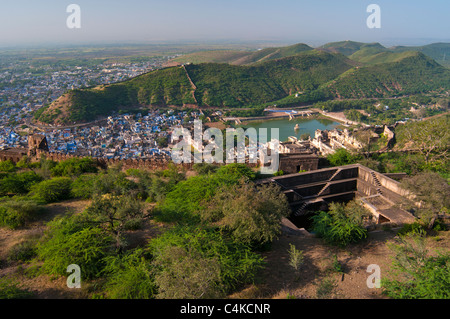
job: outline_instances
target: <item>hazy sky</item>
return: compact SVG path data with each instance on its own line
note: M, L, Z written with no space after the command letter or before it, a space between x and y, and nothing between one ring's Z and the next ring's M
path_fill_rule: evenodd
M332 41L349 40L368 42L378 41L385 45L400 44L421 44L440 41L450 41L450 0L444 0L309 0L194 0L190 1L172 0L0 0L0 46L45 44L46 43L99 43L173 41L185 40L200 41L222 40L300 42L317 45ZM67 5L74 3L81 7L81 29L69 29L65 24L70 13L66 12ZM381 7L381 29L369 29L366 24L366 19L371 14L366 12L367 5L374 3Z

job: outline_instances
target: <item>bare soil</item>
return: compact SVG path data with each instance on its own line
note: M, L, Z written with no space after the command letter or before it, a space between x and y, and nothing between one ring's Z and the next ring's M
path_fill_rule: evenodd
M332 299L385 299L381 289L368 287L367 282L368 278L373 272L367 272L368 265L377 264L381 270L381 279L390 272L394 255L388 244L395 243L396 236L394 231L382 231L370 232L367 240L359 244L351 245L344 249L327 245L320 239L316 237L297 236L283 234L278 240L273 243L270 251L263 253L266 261L266 267L262 270L256 283L231 296L233 298L267 298L284 299L288 298L311 299L323 298ZM434 254L438 251L449 251L450 233L446 232L439 232L438 236L427 238L427 246L430 254ZM298 273L289 265L289 244L294 244L298 250L302 250L304 254L304 263ZM318 289L324 286L326 282L331 282L332 286L327 294L318 295ZM336 271L333 265L336 259L342 267L342 272Z

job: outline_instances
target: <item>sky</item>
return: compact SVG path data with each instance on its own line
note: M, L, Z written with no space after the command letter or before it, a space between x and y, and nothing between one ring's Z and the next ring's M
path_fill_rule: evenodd
M282 0L123 0L0 0L0 46L9 46L57 44L92 44L178 42L191 41L207 42L216 41L267 41L289 43L305 43L315 46L334 41L351 40L365 42L379 42L385 45L420 45L435 42L450 42L450 0L430 0L426 1L410 0ZM381 28L368 28L366 21L370 14L366 10L370 4L377 4L380 8ZM77 4L80 8L80 28L69 29L65 20L72 14L65 11L70 4Z

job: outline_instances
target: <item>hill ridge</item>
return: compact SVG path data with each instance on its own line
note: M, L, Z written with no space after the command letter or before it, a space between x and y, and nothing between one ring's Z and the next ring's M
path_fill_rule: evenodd
M190 64L153 71L123 82L95 88L78 89L67 93L42 112L38 120L57 123L80 122L126 108L169 106L181 107L189 105L236 108L243 107L256 107L274 102L298 104L338 98L348 98L387 97L405 94L413 94L438 90L450 90L450 72L428 56L420 52L379 52L371 57L373 63L363 63L353 60L341 53L333 53L320 48L306 51L290 56L272 59L246 65L236 65L224 63L212 63ZM380 47L375 44L368 47Z

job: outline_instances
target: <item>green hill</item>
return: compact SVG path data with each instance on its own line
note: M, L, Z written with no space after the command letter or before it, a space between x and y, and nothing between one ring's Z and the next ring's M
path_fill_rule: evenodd
M249 51L233 50L210 50L204 51L196 52L184 55L176 58L171 61L177 62L182 64L185 63L193 63L197 64L202 63L231 63L234 61L247 56L253 53Z
M351 41L343 41L339 42L334 42L328 43L318 48L320 49L335 53L340 53L344 55L349 56L363 49L371 49L372 53L373 52L379 53L387 49L379 43L366 43Z
M344 73L335 80L322 86L321 89L335 97L342 98L347 98L392 97L398 95L415 94L428 92L436 90L450 90L450 70L443 67L432 59L419 52L405 52L402 54L395 54L391 55L392 62L379 63L374 65L363 67L357 67Z
M450 71L420 52L381 52L364 58L371 65L359 64L339 53L331 53L323 50L307 50L292 56L267 60L243 66L224 63L213 63L191 64L157 70L120 83L92 88L73 90L61 97L40 113L39 121L59 123L67 123L89 121L121 109L142 107L175 106L179 107L189 105L237 108L259 106L269 103L284 105L316 102L320 100L339 98L375 98L446 90L450 90ZM275 51L271 54L288 54L286 49L283 53ZM291 53L299 48L292 48ZM375 43L371 48L378 47Z
M413 47L401 46L390 48L393 52L398 52L411 51L411 50L420 52L430 57L443 66L450 67L450 43L435 43L427 45Z
M301 43L284 47L272 47L254 51L224 50L214 50L197 52L185 55L174 59L173 61L181 63L193 63L197 64L202 63L226 63L236 65L248 65L254 63L292 56L301 53L301 52L313 50L313 48L305 44Z
M407 57L416 55L417 52L415 51L393 52L385 50L386 51L377 51L376 49L368 48L363 48L350 56L349 58L355 61L360 62L364 64L369 65L384 63L397 62Z

